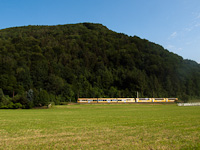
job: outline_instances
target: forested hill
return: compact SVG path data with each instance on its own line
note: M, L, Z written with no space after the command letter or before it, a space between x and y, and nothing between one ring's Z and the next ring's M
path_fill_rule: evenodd
M194 97L200 96L200 65L193 61L185 60L181 57L165 49L161 46L136 36L132 37L121 33L117 33L110 30L106 27L100 24L84 23L76 24L52 26L28 26L11 28L0 30L0 85L1 93L10 97L22 95L31 89L34 91L36 98L40 91L46 91L52 101L54 96L59 101L65 101L74 100L78 97L136 97L136 91L140 92L140 97L181 97L185 96Z

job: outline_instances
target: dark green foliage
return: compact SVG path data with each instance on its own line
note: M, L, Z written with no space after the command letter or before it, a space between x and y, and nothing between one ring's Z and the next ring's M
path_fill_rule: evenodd
M25 108L26 108L28 104L28 100L26 94L26 93L22 94L18 94L13 98L12 102L17 103L19 103L23 105L24 107Z
M34 93L32 89L29 89L27 93L27 108L32 108L34 105Z
M22 108L22 104L20 103L15 103L13 107L15 109L17 109Z
M42 90L38 93L40 94L34 99L34 105L37 106L47 106L49 103L49 99L50 101L49 96L49 95L46 90Z
M4 96L3 90L0 88L0 101L1 103Z
M34 98L34 94L32 89L30 89L27 93L27 99L29 102L33 102Z
M5 96L1 88L0 89L0 108L8 108L8 104L9 106L11 102L12 104L10 97L9 96Z
M189 96L185 94L184 93L181 97L181 100L185 103L187 103L189 100Z
M49 101L59 104L61 102L75 102L78 97L136 97L136 91L140 92L140 97L190 97L188 98L200 97L200 65L193 61L185 60L179 56L166 50L161 46L136 36L132 37L114 32L99 24L84 23L79 24L52 26L32 26L12 28L0 30L0 87L2 91L0 91L1 104L10 102L22 104L22 107L32 107L34 101L34 106L47 105ZM13 100L1 96L2 92L10 97L14 96ZM33 92L29 91L33 88ZM27 96L23 95L27 92Z

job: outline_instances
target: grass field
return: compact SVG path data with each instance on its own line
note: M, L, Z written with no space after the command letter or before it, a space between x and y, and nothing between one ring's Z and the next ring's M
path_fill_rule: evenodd
M4 150L7 149L84 149L161 149L200 149L200 107L179 107L174 104L167 105L127 104L123 104L121 105L78 105L56 106L50 109L12 110L0 110L0 149Z

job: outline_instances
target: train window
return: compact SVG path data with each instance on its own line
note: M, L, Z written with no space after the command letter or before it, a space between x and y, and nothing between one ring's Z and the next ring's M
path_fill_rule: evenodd
M139 98L139 100L151 100L148 98Z
M168 100L176 100L176 98L168 98Z
M155 100L165 100L162 98L155 98Z

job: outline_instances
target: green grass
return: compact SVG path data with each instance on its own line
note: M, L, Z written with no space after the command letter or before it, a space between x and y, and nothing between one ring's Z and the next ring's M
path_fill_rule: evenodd
M169 105L125 104L120 105L79 105L57 106L51 109L13 110L0 110L0 149L4 150L7 149L64 149L189 149L200 149L200 107L179 107L174 104Z

